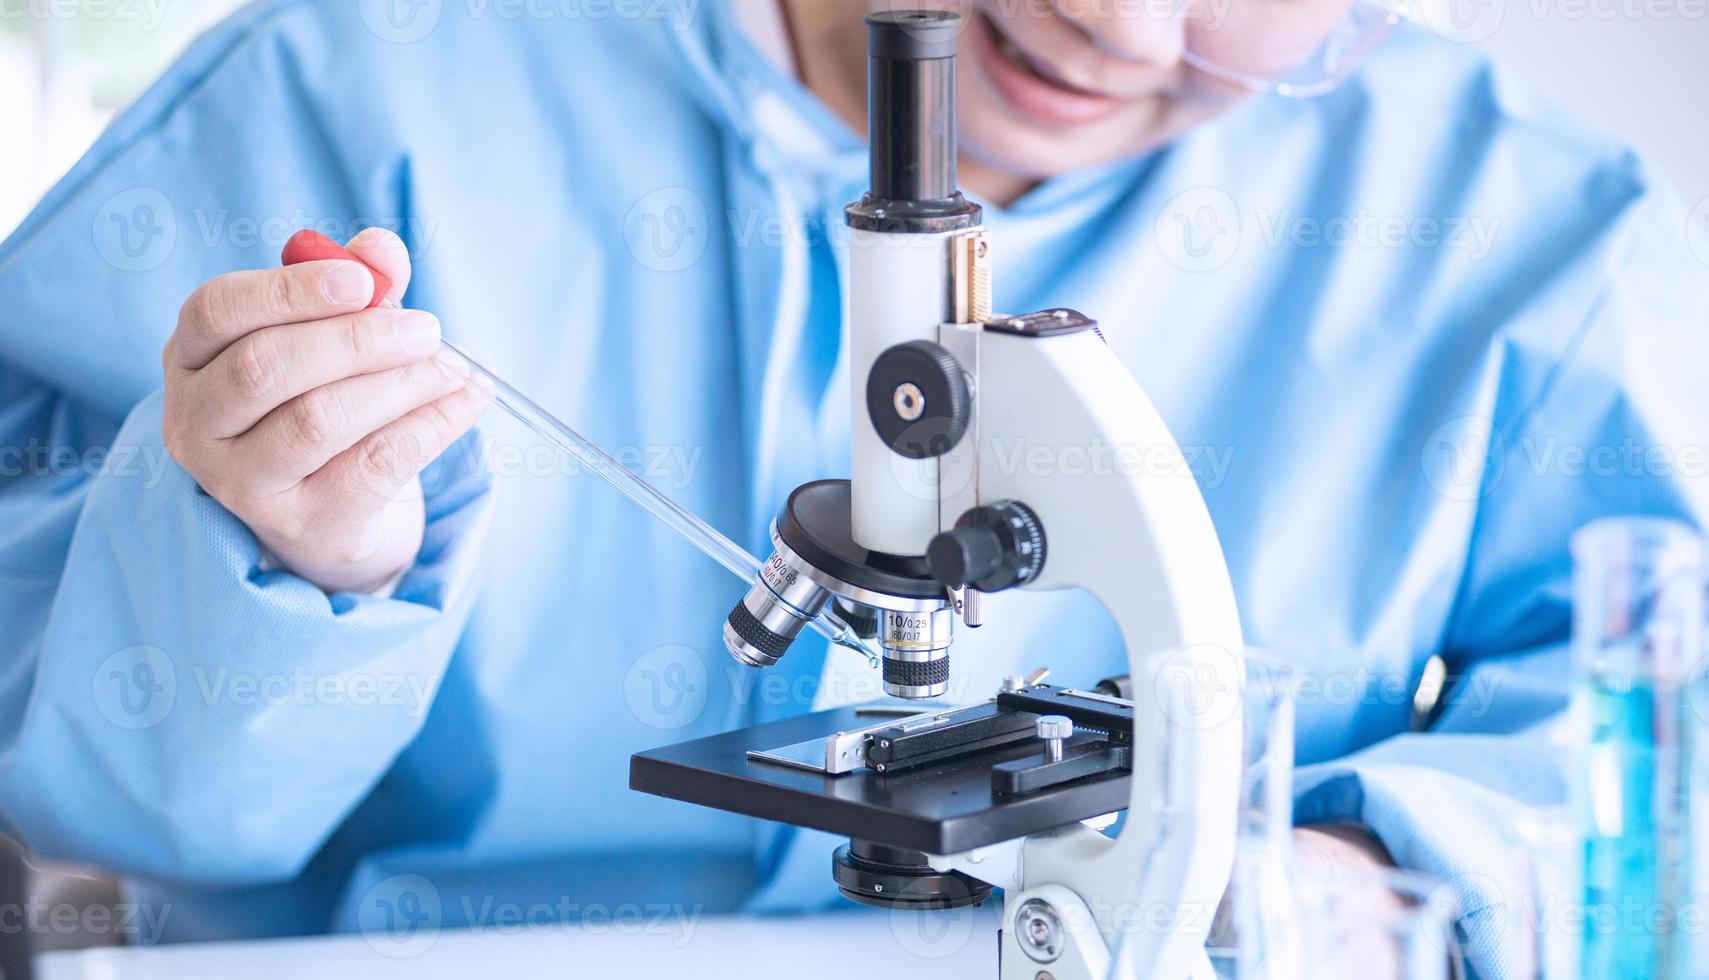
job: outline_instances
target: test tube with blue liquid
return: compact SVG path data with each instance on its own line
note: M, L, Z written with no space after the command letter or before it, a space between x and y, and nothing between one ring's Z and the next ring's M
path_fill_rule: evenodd
M1649 518L1613 518L1594 522L1573 535L1575 709L1585 727L1578 802L1582 850L1582 887L1585 914L1580 967L1585 978L1685 978L1695 976L1693 943L1679 921L1693 893L1691 804L1695 791L1693 769L1706 719L1697 715L1705 702L1691 690L1701 683L1706 547L1694 529L1681 523ZM1709 819L1709 813L1699 806L1698 821Z

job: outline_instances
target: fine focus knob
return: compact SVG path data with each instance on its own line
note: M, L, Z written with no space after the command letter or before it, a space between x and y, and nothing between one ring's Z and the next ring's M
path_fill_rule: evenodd
M1004 557L1003 542L996 532L985 526L960 527L936 537L928 546L928 563L934 577L940 581L953 586L961 586L991 577L1000 570Z
M930 542L927 552L928 564L934 578L952 589L972 585L982 592L990 593L1025 584L1040 575L1046 555L1046 541L1042 526L1033 510L1016 501L1002 501L971 510L961 517L953 530L940 534Z

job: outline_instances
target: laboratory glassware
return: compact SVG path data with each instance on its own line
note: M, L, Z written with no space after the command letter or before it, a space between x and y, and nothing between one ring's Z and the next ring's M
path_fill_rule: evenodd
M1234 980L1307 980L1308 972L1297 888L1292 816L1295 719L1302 676L1293 663L1276 653L1247 647L1243 655L1245 673L1242 688L1243 775L1235 868L1221 918L1229 926L1232 961L1220 964Z
M1574 712L1583 730L1577 798L1582 842L1581 868L1585 922L1580 961L1584 977L1682 978L1693 976L1690 943L1674 926L1690 895L1692 741L1704 724L1690 695L1691 684L1700 683L1704 610L1704 543L1691 526L1655 518L1608 518L1594 522L1572 535Z
M1447 883L1417 872L1316 863L1300 869L1297 875L1308 968L1305 974L1313 980L1365 980L1370 977L1393 977L1399 980L1451 980L1460 956L1453 928L1462 908L1458 892Z

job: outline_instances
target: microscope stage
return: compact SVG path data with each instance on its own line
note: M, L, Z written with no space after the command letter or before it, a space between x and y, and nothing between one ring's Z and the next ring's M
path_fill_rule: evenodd
M866 768L836 776L750 759L749 752L769 752L801 742L870 727L879 719L850 706L637 753L631 759L630 788L637 791L867 841L939 855L962 852L1123 810L1128 803L1129 777L1126 772L1101 774L1025 795L1000 797L993 791L993 769L999 763L1038 757L1039 742L1028 740L883 775ZM1088 731L1074 735L1069 747L1103 739Z

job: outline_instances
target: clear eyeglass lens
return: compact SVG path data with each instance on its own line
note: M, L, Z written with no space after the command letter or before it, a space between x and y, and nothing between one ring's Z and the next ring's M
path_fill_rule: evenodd
M1327 92L1346 80L1399 22L1411 16L1412 0L1185 0L1180 10L1186 41L1183 59L1200 73L1256 91L1271 92L1292 97L1309 97Z

